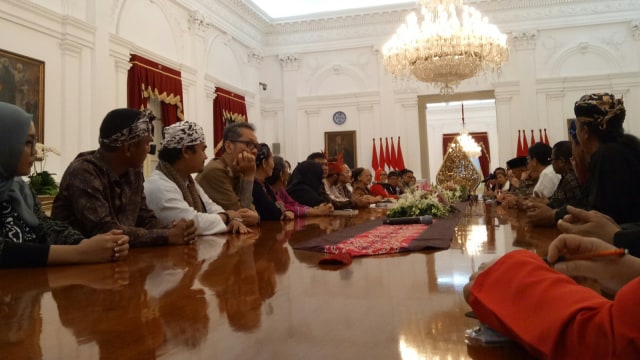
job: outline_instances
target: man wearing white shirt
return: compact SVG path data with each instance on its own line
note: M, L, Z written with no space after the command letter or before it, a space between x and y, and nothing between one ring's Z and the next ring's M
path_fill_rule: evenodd
M221 233L229 231L243 233L252 232L242 222L242 218L234 211L225 212L223 208L212 201L190 175L202 170L207 157L205 153L206 145L202 127L195 123L183 121L164 128L164 136L158 156L160 161L157 167L143 185L148 205L160 221L169 224L178 219L183 218L194 221L199 235Z
M529 163L528 167L530 176L535 179L535 174L539 174L538 179L533 191L534 196L545 198L551 197L555 191L562 177L554 171L551 165L551 156L552 150L550 146L540 142L533 144L529 149Z

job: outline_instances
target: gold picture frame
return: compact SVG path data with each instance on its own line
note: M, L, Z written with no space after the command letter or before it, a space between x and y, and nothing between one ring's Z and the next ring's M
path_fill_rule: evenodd
M325 150L328 158L337 157L338 153L342 152L343 156L343 161L352 169L357 168L357 144L356 131L336 131L334 132L325 132Z
M0 101L10 103L18 106L28 113L32 114L38 142L44 143L44 62L39 60L5 50L0 48Z

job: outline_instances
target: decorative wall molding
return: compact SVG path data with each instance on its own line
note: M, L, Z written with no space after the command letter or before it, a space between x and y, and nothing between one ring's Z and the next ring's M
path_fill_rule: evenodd
M61 53L66 56L79 57L82 52L83 47L76 43L72 41L65 39L64 39L60 42L59 46L61 50Z
M280 55L279 58L280 63L284 71L295 71L299 70L300 62L301 64L301 59L295 54L287 54L285 55Z
M640 41L640 20L633 20L630 25L633 38L634 38L634 40Z
M586 89L592 89L602 91L611 91L614 89L626 89L640 86L640 74L636 72L630 73L621 73L601 75L593 75L566 77L560 77L544 79L537 79L536 84L537 92L541 94L556 93L564 93L572 91L583 91Z
M526 32L516 32L511 34L512 43L515 49L520 50L531 50L535 48L537 35L537 31L530 31Z
M248 51L247 56L247 60L249 64L259 65L263 62L264 56L261 50L256 48L253 48Z
M366 112L372 112L374 107L372 104L368 104L364 105L359 105L355 108L361 113Z
M415 4L401 4L355 11L311 15L285 19L271 19L254 5L243 0L211 0L204 3L218 12L217 16L224 17L231 13L237 14L240 18L236 26L243 34L260 40L267 54L275 54L284 50L293 52L326 50L327 45L331 48L339 48L342 43L343 47L380 44L393 34L409 12L415 9ZM565 27L567 18L586 24L630 21L632 16L640 10L640 1L634 0L502 0L467 0L468 4L474 6L504 31L520 32L524 28L535 28L539 30ZM245 21L253 30L249 32L240 25ZM233 36L244 41L234 30Z
M548 68L552 70L551 75L555 77L560 75L559 73L565 63L574 55L578 53L583 55L589 53L597 56L602 59L604 59L609 68L607 69L602 69L603 72L608 72L615 73L623 71L623 65L615 52L601 45L596 45L586 41L582 41L576 45L548 59L547 61L550 65Z
M195 10L190 13L188 19L188 28L192 31L197 34L203 35L211 28L215 26L212 23L208 21L204 14L200 10Z

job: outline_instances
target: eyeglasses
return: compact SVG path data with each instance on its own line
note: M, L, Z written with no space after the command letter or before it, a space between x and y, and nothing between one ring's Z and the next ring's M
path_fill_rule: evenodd
M231 141L233 143L241 143L245 145L248 149L257 149L259 145L259 144L250 140L228 140Z

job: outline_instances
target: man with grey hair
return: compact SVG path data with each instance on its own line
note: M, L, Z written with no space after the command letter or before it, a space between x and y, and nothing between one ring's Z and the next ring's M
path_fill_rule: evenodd
M253 205L252 190L256 170L255 157L257 153L258 140L255 134L255 128L252 124L245 122L236 122L225 127L223 138L223 153L221 157L210 160L203 170L195 179L209 197L227 211L232 210L242 219L245 225L253 225L259 223L259 217Z

